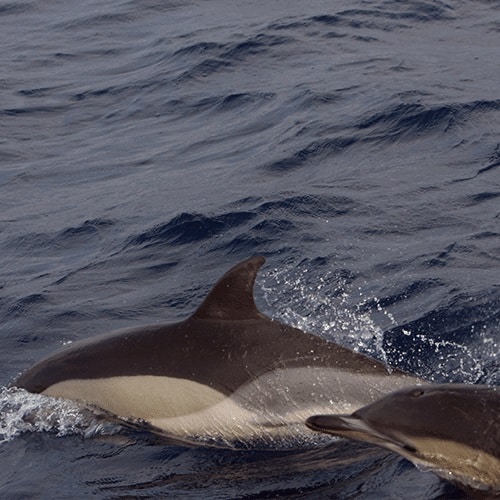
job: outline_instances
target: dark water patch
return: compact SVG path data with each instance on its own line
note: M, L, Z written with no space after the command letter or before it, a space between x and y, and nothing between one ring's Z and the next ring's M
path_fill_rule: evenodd
M26 315L31 314L32 310L36 309L40 309L41 307L45 307L50 304L50 301L45 293L37 293L16 299L13 303L8 309L7 313L7 317L17 317Z
M16 15L21 14L35 10L34 7L35 3L30 3L26 2L26 3L17 2L15 3L6 3L0 6L0 16Z
M476 100L469 103L462 104L465 111L472 113L481 113L479 114L491 112L500 111L500 98L495 100ZM498 146L497 144L496 154L499 154L498 150Z
M250 255L254 253L260 253L274 243L278 243L280 245L284 242L290 242L294 240L294 236L289 234L298 231L297 225L289 220L285 219L264 219L259 222L250 228L245 228L244 232L241 233L220 245L215 246L217 250L222 250L230 254Z
M478 173L479 174L489 171L500 166L500 144L497 144L494 151L490 156L488 160L488 164L484 167L479 170Z
M27 254L31 253L35 250L41 252L43 249L51 246L53 242L53 237L46 233L38 233L30 233L5 241L3 245L4 247L14 251L19 254Z
M52 94L55 91L59 90L58 88L50 87L35 87L33 88L23 89L16 92L20 95L24 97L40 97Z
M489 171L499 167L500 165L500 161L496 161L478 170L477 175L478 173L478 175Z
M452 243L443 250L433 257L429 258L423 260L422 265L429 268L436 267L441 267L453 265L454 261L462 255L464 254L475 255L475 248L471 245L465 245L457 243Z
M492 171L500 166L500 144L497 144L493 153L489 157L486 165L478 169L475 174L467 177L452 180L452 183L458 183L471 180L482 174Z
M191 80L195 80L205 78L213 74L218 73L225 69L231 67L232 62L214 58L210 58L205 60L198 64L188 70L184 71L178 76L174 79L174 83L184 83Z
M272 22L268 27L268 29L273 30L298 30L303 27L309 25L303 20L292 20L288 21L280 20L281 21Z
M170 119L186 118L206 112L213 112L214 114L231 111L245 109L257 109L264 104L274 99L275 94L264 92L260 93L243 92L223 95L213 95L199 99L186 97L179 99L171 99L163 103L157 103L147 108L142 108L128 115L137 118L156 116L164 116Z
M155 256L150 254L147 258L142 258L135 255L132 260L128 260L128 255L123 258L128 264L126 271L121 274L118 273L114 279L103 284L106 288L111 288L124 284L129 288L134 288L137 283L141 283L141 286L148 286L149 284L164 283L170 283L173 270L179 265L179 259L172 258L172 256L160 255Z
M225 45L213 42L199 42L182 48L175 51L173 55L174 56L201 55L210 55L215 56L225 49Z
M355 17L382 18L388 20L401 20L401 19L420 22L443 21L452 19L451 13L454 9L450 6L443 2L429 1L418 1L400 2L394 0L383 3L380 8L364 9L352 9L344 10L338 13L338 17Z
M185 7L185 3L180 0L170 0L166 1L160 0L129 0L124 3L129 7L131 12L135 12L141 14L145 12L150 13L157 15L161 13L169 12L178 10L180 8Z
M335 26L345 28L363 29L364 28L370 29L377 28L382 28L382 25L373 22L372 15L369 15L376 11L352 10L339 12L337 15L326 14L318 16L314 16L308 19L308 23L313 24L319 24L325 26ZM353 39L359 35L352 35Z
M78 59L79 56L75 54L64 52L55 52L53 55L53 57L59 60L69 60L73 59L74 60Z
M163 107L155 108L157 112L159 111L163 113L174 114L184 117L186 117L203 112L210 109L215 109L220 103L222 98L219 96L211 96L198 99L177 99L168 101Z
M14 238L6 243L5 247L15 251L23 255L33 254L35 252L54 251L95 241L96 237L100 238L103 232L115 227L115 221L104 219L94 219L92 220L87 220L77 226L70 227L54 233L30 233Z
M308 89L296 96L293 100L293 102L299 103L300 109L309 110L310 108L314 108L318 106L328 105L332 105L336 103L340 100L342 96L341 91L342 89L337 92L318 92Z
M243 108L258 108L265 103L275 99L275 94L270 92L255 93L249 92L236 93L224 95L215 95L198 99L173 99L168 101L162 105L155 104L154 108L154 112L170 116L175 115L184 118L207 111L222 112L230 111Z
M357 127L359 130L372 129L373 132L377 131L379 138L386 141L407 136L413 137L417 134L428 133L440 127L444 133L464 119L464 114L461 106L440 106L430 108L420 104L405 104L393 106L381 113L377 113L358 123Z
M431 279L420 279L404 285L403 287L388 296L368 300L356 307L361 312L371 312L379 309L380 307L387 308L396 304L413 299L422 294L427 294L437 288L441 288L445 286L443 282L436 278Z
M173 262L165 262L149 266L144 270L147 272L156 275L154 276L158 276L158 274L162 274L168 271L178 265L177 261Z
M465 198L462 202L465 206L475 206L484 202L488 202L496 199L500 197L500 193L496 192L484 192L472 195Z
M357 139L350 137L337 137L324 139L312 142L305 147L300 149L291 155L274 161L263 166L266 171L278 173L286 173L290 171L306 165L310 165L312 161L320 161L334 156L344 151L355 143Z
M497 33L500 32L500 21L493 21L488 23L489 28L488 29L489 32Z
M245 256L254 253L263 253L262 249L266 248L266 245L280 239L276 237L265 237L250 233L242 233L222 244L215 246L214 251L223 251L228 254Z
M390 480L402 482L401 460L379 449L358 443L342 442L330 447L320 446L313 450L265 451L248 450L244 451L212 450L200 447L189 450L176 447L156 445L156 449L142 445L134 447L135 455L147 452L147 458L141 458L144 463L165 464L162 469L150 467L142 469L142 474L128 474L123 471L123 464L130 457L120 458L123 454L129 455L131 451L122 448L112 462L118 462L115 467L101 472L86 481L94 494L104 498L127 497L148 497L197 498L200 491L210 491L210 498L354 498L358 487L354 478L364 473L371 478L365 486L368 492L389 486ZM375 473L381 469L388 471L381 477ZM426 487L425 494L430 492Z
M251 56L257 56L265 53L275 46L287 44L294 40L289 37L260 33L242 41L225 45L211 42L199 42L180 49L174 52L173 57L182 59L190 63L192 67L184 71L174 79L174 83L179 83L195 79L206 77L224 70L246 59ZM199 57L203 57L203 60L199 61Z
M6 149L0 149L0 161L5 162L13 162L20 159L21 158L20 154L5 150ZM3 171L5 172L0 173L0 184L3 184L3 179L1 179L2 173L5 177L3 178L8 178L9 172L7 171Z
M108 13L94 14L84 17L56 24L52 29L77 30L82 29L107 27L118 24L129 23L134 20L134 16L123 12L119 13L113 12L106 12Z
M74 100L78 101L82 101L91 98L107 96L114 95L118 95L128 89L113 87L108 87L100 89L93 90L89 90L78 93L74 95Z
M96 316L88 313L83 310L69 309L65 309L64 311L57 313L53 315L51 320L55 323L63 322L65 323L71 321L80 321L87 320Z
M319 241L320 237L309 233L292 218L309 216L332 217L344 215L358 205L349 198L321 195L287 196L275 201L262 203L259 198L250 197L232 204L240 209L211 216L193 213L184 213L177 216L167 223L156 226L128 239L127 246L138 246L142 248L167 245L178 246L222 237L221 242L213 241L213 248L231 253L242 252L261 252L271 243L275 242L279 244L292 241L299 237L303 241ZM256 223L249 225L254 219L258 219Z
M259 196L247 196L247 197L235 200L235 201L228 203L228 207L233 207L240 208L244 206L249 206L253 208L260 203L261 203L263 198Z
M476 234L470 237L470 239L476 240L491 239L495 239L500 238L500 233L491 231L485 231Z
M220 57L236 61L240 61L248 57L266 52L268 48L289 43L294 40L289 37L264 34L261 33L242 42L237 43L224 52L220 54Z
M238 93L234 94L231 94L224 97L222 99L218 104L217 109L220 111L225 111L250 105L260 105L264 102L270 101L275 97L275 93Z
M42 116L49 115L58 114L66 110L66 106L62 106L48 105L44 106L40 105L41 106L29 106L13 108L9 108L0 110L0 115L9 116L22 116L27 115L34 116L32 115Z
M278 201L271 201L262 203L258 209L258 213L267 214L271 213L275 216L280 213L298 216L327 216L343 215L354 208L358 205L350 198L324 195L303 195L301 196L293 196L284 198Z
M296 228L296 224L288 219L268 219L261 221L252 228L256 232L265 234L270 236L273 235L280 235L285 232Z
M121 307L114 307L110 308L104 307L99 310L99 315L100 319L105 318L109 320L123 320L127 322L131 320L143 317L143 312L139 308L127 307L119 308Z
M329 31L329 32L324 34L323 37L323 38L327 39L331 39L344 38L348 36L344 33L340 33L336 31Z
M348 36L346 33L362 29L384 31L389 32L398 29L408 29L413 26L409 21L426 21L430 20L428 16L418 14L414 11L403 13L399 13L394 10L372 9L350 9L338 12L335 14L325 14L311 17L306 20L304 24L311 25L318 25L341 28L347 32L342 36ZM360 36L353 32L350 37L355 40ZM373 36L373 41L378 40Z
M152 92L165 85L164 81L152 78L147 81L128 82L125 84L108 86L97 88L82 90L73 94L70 99L75 102L79 102L82 101L85 105L89 101L94 100L106 102L107 107L111 102L110 98L125 98L134 93L147 91Z
M72 239L76 237L86 237L92 235L99 234L102 229L107 229L112 227L115 225L115 221L104 219L94 219L92 220L87 220L78 226L68 228L60 232L57 238L59 240L68 240Z
M335 26L338 27L353 29L374 29L382 27L371 20L363 20L354 18L351 14L357 14L354 12L343 12L336 15L326 15L314 16L308 20L308 23L312 25L321 25L331 27Z
M19 344L24 345L32 343L37 343L40 338L38 335L34 334L25 334L17 332L19 333L16 336L16 342Z
M155 227L131 238L128 241L128 245L139 246L146 248L158 245L182 245L202 241L223 233L230 228L234 228L249 221L255 217L255 214L248 212L231 212L211 217L200 214L192 213L184 213L175 217L169 222Z
M352 38L355 40L363 42L370 43L377 41L377 38L370 36L353 36Z
M398 64L390 67L389 69L392 71L397 72L408 72L413 71L413 68L407 65L403 62L402 62Z
M83 259L83 264L78 266L76 265L69 271L64 273L64 275L56 280L53 284L59 285L67 281L74 281L74 286L77 290L80 285L80 276L93 274L99 275L103 270L109 266L108 259L116 265L120 267L124 265L124 264L120 257L115 254L107 255L105 259L101 259L91 260L89 263L87 259ZM111 283L116 284L115 280L107 280L108 285ZM122 283L126 278L120 278ZM100 278L99 282L103 281Z
M324 14L326 15L313 16L310 20L310 21L330 26L333 26L338 25L343 22L343 17L338 15L328 15Z

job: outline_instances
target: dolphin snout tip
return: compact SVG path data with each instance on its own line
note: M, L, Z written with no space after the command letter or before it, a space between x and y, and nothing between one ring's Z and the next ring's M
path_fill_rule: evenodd
M336 415L314 415L307 418L306 422L306 426L312 430L323 432L327 432L327 433L340 430L345 428L345 422L342 416Z

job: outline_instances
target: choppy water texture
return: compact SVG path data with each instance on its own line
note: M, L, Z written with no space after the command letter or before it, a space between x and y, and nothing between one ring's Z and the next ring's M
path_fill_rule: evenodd
M458 498L459 491L399 458L367 446L343 442L331 447L265 452L165 446L143 435L91 421L73 406L5 388L34 361L65 343L119 327L183 318L194 309L215 280L235 262L258 252L269 258L255 289L260 307L270 315L433 380L499 384L499 261L500 71L499 60L500 5L490 1L247 1L111 1L1 2L0 7L0 347L0 497L5 498L146 498L150 497L209 498Z

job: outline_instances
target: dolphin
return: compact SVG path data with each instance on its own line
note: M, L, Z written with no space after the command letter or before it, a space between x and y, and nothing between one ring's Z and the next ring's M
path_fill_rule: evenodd
M382 362L264 316L255 306L253 290L257 272L266 260L260 256L254 256L234 266L216 284L193 314L179 323L145 326L122 330L75 342L37 363L18 378L14 385L30 392L77 401L101 410L127 424L145 426L152 432L177 441L226 447L287 447L307 444L319 437L303 425L307 416L333 408L341 412L351 412L395 389L422 383L419 379L396 369L388 369Z
M372 443L395 452L417 465L431 470L441 477L451 481L474 495L500 496L500 391L498 386L455 384L441 384L403 389L389 394L377 401L357 410L350 415L315 415L308 418L306 424L310 429L337 436Z

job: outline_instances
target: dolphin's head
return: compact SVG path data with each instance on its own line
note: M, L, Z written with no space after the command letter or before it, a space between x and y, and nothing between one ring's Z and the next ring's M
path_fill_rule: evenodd
M440 475L464 484L482 488L487 487L500 488L498 473L500 465L500 394L495 387L477 386L457 384L445 384L432 386L419 386L395 392L348 415L316 415L308 418L306 424L310 429L338 436L375 444L395 452L416 464L431 469Z
M356 413L349 415L315 415L308 418L306 424L310 429L328 434L374 444L394 451L410 459L414 459L421 454L416 442L411 434L402 433L399 429L395 430L387 425L377 426L372 422L368 423L364 419L359 417Z

